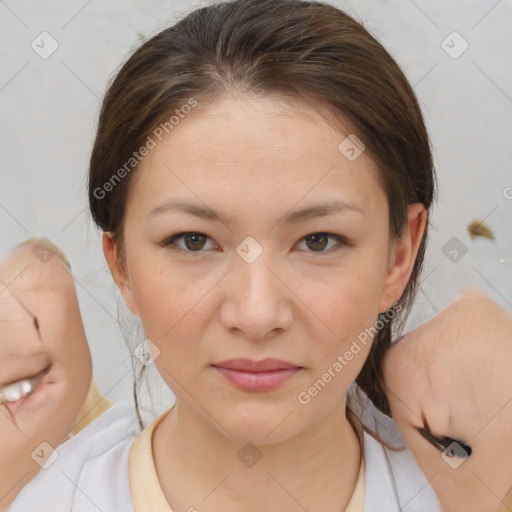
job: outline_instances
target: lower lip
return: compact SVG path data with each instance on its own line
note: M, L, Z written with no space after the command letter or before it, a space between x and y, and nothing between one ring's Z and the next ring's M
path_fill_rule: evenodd
M41 401L44 397L45 391L52 385L49 383L39 385L30 395L29 395L14 402L8 402L4 404L9 408L10 412L14 415L18 413L22 409L31 409L37 406Z
M215 369L225 377L229 381L236 386L247 391L268 391L276 388L288 380L299 372L302 368L292 368L261 372L254 372L234 370L222 367L214 366Z

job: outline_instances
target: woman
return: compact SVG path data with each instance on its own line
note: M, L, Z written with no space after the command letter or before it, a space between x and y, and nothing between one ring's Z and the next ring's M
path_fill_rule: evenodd
M103 249L109 268L131 312L141 320L157 370L177 398L175 405L155 420L131 443L124 443L109 454L111 463L93 459L70 487L62 510L113 510L290 511L294 510L355 511L440 510L435 495L408 451L390 453L365 431L354 413L359 403L352 396L354 380L375 405L367 404L373 418L389 410L382 383L382 361L398 318L412 303L422 265L428 229L428 216L435 194L435 177L428 135L414 93L396 62L360 24L335 7L315 2L240 0L199 9L142 45L121 68L105 95L91 158L88 187L91 214L103 233Z
M427 232L427 213L434 196L434 174L428 137L415 96L395 61L359 24L332 6L298 1L272 2L245 0L201 9L142 45L122 67L105 96L90 164L89 191L91 214L104 233L106 260L131 312L139 317L156 353L155 366L178 399L175 406L155 422L133 443L131 481L135 510L150 509L151 498L158 495L160 509L259 510L343 510L358 501L364 475L364 439L359 437L347 410L346 393L354 379L381 410L388 408L381 386L381 358L391 338L391 322L379 319L395 306L407 307L412 299L423 258ZM416 472L396 490L390 479L367 483L366 507L398 509L397 499L418 495L418 509L435 510L431 495L421 490L426 484ZM372 343L368 341L306 405L296 397L313 386L363 331L380 320L383 324Z

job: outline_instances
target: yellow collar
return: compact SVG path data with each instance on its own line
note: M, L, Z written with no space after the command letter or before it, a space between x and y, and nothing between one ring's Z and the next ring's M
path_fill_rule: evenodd
M69 439L82 430L112 406L113 402L101 393L97 387L94 378L92 378L88 394L80 411L77 417L77 421L68 435Z
M172 408L155 418L137 437L131 449L129 465L130 485L135 512L157 511L162 512L173 512L166 499L159 482L154 462L152 446L152 438L155 427ZM363 512L365 480L365 460L362 456L358 478L354 492L345 512Z

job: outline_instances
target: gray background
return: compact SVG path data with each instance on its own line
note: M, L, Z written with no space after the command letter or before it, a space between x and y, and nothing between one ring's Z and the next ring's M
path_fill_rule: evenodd
M85 178L100 102L108 81L131 51L142 41L206 2L153 0L23 1L0 1L1 66L0 77L1 138L0 183L0 258L18 243L32 236L47 236L64 250L72 262L82 312L92 352L95 376L99 388L115 401L132 396L131 358L117 320L119 300L122 317L132 321L113 282L101 251L101 239L87 212ZM357 17L384 45L403 68L419 98L431 136L440 184L440 196L433 213L433 223L420 292L405 330L412 329L447 305L463 286L474 284L510 311L512 303L512 0L445 1L441 0L362 0L330 2ZM153 369L150 382L155 403L151 404L144 389L146 406L158 412L172 402L172 394L161 387L158 376ZM58 49L45 60L31 48L46 30L58 43ZM475 220L485 220L497 239L469 238L466 225ZM455 31L468 43L468 49L455 59L444 50L448 44L457 54L465 43L457 36L447 37ZM467 253L450 254L452 239Z

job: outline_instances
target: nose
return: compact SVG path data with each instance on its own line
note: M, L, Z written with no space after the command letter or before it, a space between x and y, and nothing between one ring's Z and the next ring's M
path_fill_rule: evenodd
M293 294L283 282L283 279L276 270L272 269L268 261L261 255L256 261L249 263L238 257L233 269L225 283L225 296L221 310L221 322L228 331L252 340L265 340L289 328L293 321L292 299Z

